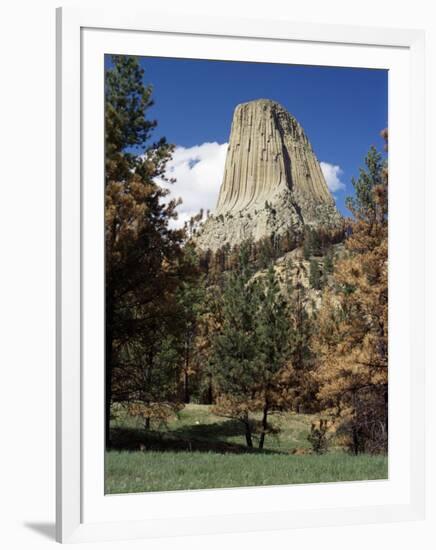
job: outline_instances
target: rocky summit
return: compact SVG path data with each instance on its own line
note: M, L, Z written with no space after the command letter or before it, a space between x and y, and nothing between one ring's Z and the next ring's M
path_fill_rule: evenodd
M319 164L304 130L295 118L278 103L267 99L261 99L238 105L234 112L224 173L215 212L208 217L197 233L196 242L201 249L215 250L228 243L233 246L247 239L258 240L271 235L289 232L296 236L301 235L305 225L312 226L337 227L341 222L341 217L335 206Z

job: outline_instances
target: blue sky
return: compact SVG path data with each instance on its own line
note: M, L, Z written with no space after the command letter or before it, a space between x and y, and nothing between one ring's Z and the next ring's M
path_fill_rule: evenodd
M344 206L345 197L352 194L351 177L357 174L371 143L381 150L383 143L378 133L389 124L387 99L388 79L387 71L379 70L253 63L141 57L140 62L145 71L144 82L153 84L155 104L148 113L159 122L154 137L165 136L168 141L177 145L175 160L169 168L180 181L180 186L176 183L172 192L189 200L189 178L194 181L193 196L201 200L203 187L208 184L203 178L214 179L211 192L216 194L220 181L213 174L221 169L225 156L225 147L219 147L228 141L233 112L236 104L259 98L269 98L282 104L302 125L327 176L339 209L344 213L348 213ZM209 205L214 203L214 197L208 195ZM185 211L190 210L191 206L186 204Z

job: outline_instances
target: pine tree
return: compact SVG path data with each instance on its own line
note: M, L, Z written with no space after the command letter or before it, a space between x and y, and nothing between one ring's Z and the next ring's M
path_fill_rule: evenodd
M334 257L332 248L329 248L324 258L324 263L323 265L325 274L328 274L332 273L334 265Z
M256 341L258 349L258 376L259 394L262 410L261 431L259 441L259 448L263 449L266 434L268 429L268 415L273 412L284 408L282 381L280 375L284 373L289 364L290 327L286 302L281 292L274 269L271 264L268 270L265 280L260 283L261 296L259 311L256 318Z
M183 399L185 403L189 403L194 389L194 383L198 383L199 371L200 366L197 357L196 342L199 332L199 326L204 309L205 289L204 278L199 272L194 280L187 280L182 282L176 294L177 305L179 306L180 320L179 340L180 354L182 362L183 384ZM185 249L185 257L189 256L191 261L194 265L198 265L198 259L196 253L192 247L188 245Z
M214 338L213 353L211 360L211 370L218 386L221 397L216 408L217 413L237 419L242 422L245 428L246 443L248 447L253 447L252 432L252 423L249 415L256 407L254 392L258 382L257 377L257 347L255 337L256 327L255 323L258 306L258 296L255 285L250 284L251 273L248 262L248 253L246 247L242 246L240 250L239 265L238 269L229 273L226 282L222 299L222 310L223 320L221 330Z
M388 306L387 265L388 227L387 194L388 188L387 165L372 147L366 159L366 168L361 170L359 178L353 182L356 192L355 197L348 201L354 215L352 231L345 244L348 255L335 265L333 276L336 293L326 288L318 317L317 350L321 358L318 379L320 387L318 396L324 407L331 408L339 422L338 433L344 434L351 450L356 454L360 452L386 452L388 439Z
M259 448L263 449L266 435L269 430L268 416L289 406L288 391L288 383L290 331L289 318L286 301L281 291L274 269L270 266L266 275L253 278L248 262L248 250L242 245L238 270L230 273L224 289L222 312L222 324L219 332L214 339L211 369L216 382L219 395L214 409L217 414L237 419L245 425L247 447L253 447L252 433L254 425L253 416L254 412L261 412L262 416L259 429Z
M314 323L307 310L305 299L305 290L300 283L294 287L289 297L290 331L290 359L292 367L291 375L289 378L289 388L292 408L298 413L303 412L315 412L317 409L317 400L316 395L318 390L318 386L314 375L316 366L315 355L313 349Z
M144 70L140 67L137 58L129 56L111 55L112 67L106 71L105 78L105 174L106 182L122 182L131 180L133 172L137 173L141 172L142 179L152 178L165 172L165 165L171 154L173 147L167 144L164 138L157 143L147 144L157 124L156 120L149 120L146 116L147 110L153 105L152 96L152 87L143 83Z
M143 84L143 71L134 57L112 56L112 68L106 71L105 88L106 168L105 179L105 209L106 359L106 445L110 444L110 417L112 402L149 401L150 389L146 386L154 376L157 366L164 360L159 356L161 347L169 340L174 322L175 294L180 281L189 270L182 253L183 231L170 230L168 223L175 215L176 201L163 201L167 192L155 183L155 178L163 177L167 161L171 158L172 147L163 139L155 143L148 143L156 122L147 119L147 110L152 104L150 87ZM161 398L166 399L171 392L162 386ZM158 400L157 390L159 386L154 383L153 400Z
M382 206L379 201L377 195L382 190L386 190L387 186L385 180L385 175L386 165L380 152L372 145L365 159L365 168L360 169L358 179L352 178L352 182L355 193L355 197L348 197L346 203L348 208L358 220L365 220L366 223L371 224L383 221L377 218L377 213Z
M310 261L310 265L309 280L310 285L313 289L318 290L321 288L321 275L319 265L317 260L313 259Z
M322 244L318 232L313 228L309 226L306 226L304 231L303 240L303 257L308 261L313 255L318 256L322 254Z
M303 252L303 256L305 260L309 260L313 252L312 249L311 244L310 233L310 229L306 228L304 232L302 248Z

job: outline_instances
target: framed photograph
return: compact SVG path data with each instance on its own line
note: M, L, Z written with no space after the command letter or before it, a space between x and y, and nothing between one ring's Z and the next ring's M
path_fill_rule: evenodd
M293 21L170 16L163 13L61 8L57 13L57 539L70 542L413 520L424 516L424 305L424 33L419 31L302 24Z

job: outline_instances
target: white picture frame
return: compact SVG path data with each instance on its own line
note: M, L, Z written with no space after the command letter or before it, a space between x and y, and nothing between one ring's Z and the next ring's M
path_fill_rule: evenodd
M424 262L424 96L424 33L420 31L295 23L289 20L194 17L172 16L168 13L136 12L119 9L60 8L57 12L57 520L57 541L76 542L222 532L232 532L421 519L424 515ZM103 491L103 464L102 382L103 294L102 188L86 183L103 180L103 108L103 57L104 52L211 58L275 61L389 68L390 179L393 190L390 199L390 316L393 320L390 345L390 417L398 419L390 434L389 480L385 482L361 482L240 489L229 489L104 497ZM92 363L96 368L83 368Z

